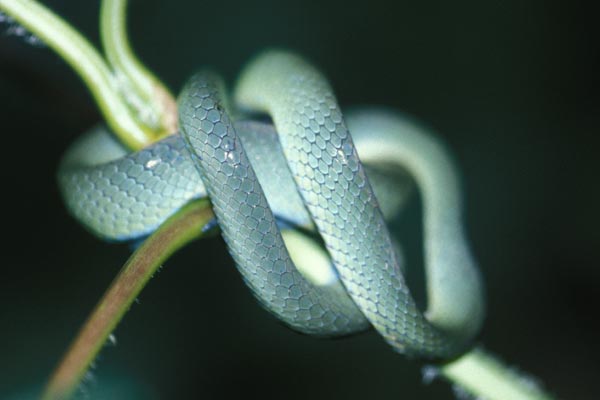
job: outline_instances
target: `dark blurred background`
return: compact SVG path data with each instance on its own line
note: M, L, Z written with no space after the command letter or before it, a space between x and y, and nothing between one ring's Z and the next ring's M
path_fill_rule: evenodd
M214 2L137 0L130 5L130 34L139 56L176 92L195 69L208 64L221 71L231 84L242 66L257 52L271 46L290 48L308 57L328 75L342 105L379 104L406 111L436 128L452 149L464 176L468 232L487 285L488 315L480 340L509 363L538 377L556 396L566 399L600 399L597 312L600 238L598 136L600 125L597 22L585 1L351 1L319 2L283 1ZM452 389L443 382L421 383L421 364L396 354L373 332L337 341L320 340L290 332L257 305L238 275L219 237L193 244L176 255L149 284L116 331L117 345L104 349L86 389L91 393L116 384L112 398L166 399L247 397L303 399L400 399L453 399ZM7 33L7 25L0 25L0 114L2 137L1 197L3 214L2 267L0 278L0 398L41 386L79 327L128 256L128 245L103 243L86 232L64 211L54 177L59 159L69 143L101 118L81 80L53 53ZM45 1L97 44L98 2ZM421 208L415 199L408 207L402 229L410 265L421 267Z

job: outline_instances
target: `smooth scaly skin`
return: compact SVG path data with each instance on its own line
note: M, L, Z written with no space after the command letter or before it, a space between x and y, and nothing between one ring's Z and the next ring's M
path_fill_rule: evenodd
M105 130L97 128L77 141L63 159L59 171L59 181L67 206L75 216L97 235L112 240L125 240L139 237L151 233L166 219L191 199L206 197L206 189L180 136L173 135L138 152L125 157L126 151ZM248 152L256 167L266 172L266 180L272 204L278 211L278 216L296 225L310 226L310 218L294 187L276 139L276 134L271 126L255 122L240 122L236 123L247 144ZM90 155L102 155L103 159L91 159Z
M223 90L219 80L212 73L200 73L193 77L181 93L179 103L180 126L205 184L225 240L231 254L248 285L267 308L290 326L305 333L325 335L338 335L351 333L366 328L367 324L361 313L339 285L320 287L311 284L305 280L295 267L287 251L273 215L247 156L223 105Z
M59 184L67 207L74 216L96 235L109 240L127 240L139 238L152 232L171 215L192 199L206 197L206 189L180 135L172 135L135 153L127 154L127 150L121 145L103 127L96 127L78 139L69 149L61 161L58 174ZM312 228L312 221L296 189L272 125L253 121L239 121L235 123L237 134L243 139L248 156L260 179L270 205L279 219L293 226ZM377 181L374 189L377 197L383 200L383 211L387 219L394 216L407 196L410 186L403 172L390 177L389 171L380 172L375 165L370 165L368 175ZM370 164L377 164L374 158Z
M245 108L270 113L279 133L287 164L305 204L325 243L343 284L314 285L296 271L285 249L275 221L251 166L257 160L244 152L243 147L251 148L252 139L238 137L224 107L223 91L217 78L207 73L194 76L179 98L180 124L194 163L185 162L180 142L162 142L142 152L99 167L79 167L88 150L80 146L67 161L60 176L71 211L97 233L105 237L124 238L149 232L178 207L174 204L199 195L200 191L189 188L190 165L198 167L231 253L246 281L265 307L295 329L316 335L340 335L362 329L370 322L397 351L431 357L449 357L461 351L478 329L483 315L479 277L469 256L460 225L460 199L452 165L445 156L441 165L433 156L412 157L423 146L439 150L437 156L445 154L432 139L419 140L414 127L410 127L405 151L395 161L384 157L384 162L401 163L415 174L425 199L427 268L429 300L428 319L418 310L399 270L397 253L392 245L380 209L328 84L315 69L298 58L285 53L271 52L260 57L246 69L236 89L236 101ZM380 121L379 128L386 129L380 143L392 145L402 145L404 122L385 115L373 116L368 115L355 118L363 133L359 141L370 142L369 124ZM155 215L156 204L170 204L160 216ZM285 219L310 226L310 222L298 221L282 212ZM278 206L268 197L273 209L279 214ZM95 212L89 210L89 204L99 204ZM288 168L284 165L270 165L270 169ZM287 196L280 186L274 191ZM373 124L373 135L379 133Z
M424 215L424 230L425 266L427 278L428 307L427 318L441 328L458 336L470 337L476 334L480 327L484 314L483 290L480 277L467 245L462 222L462 201L459 188L459 181L454 164L442 144L409 119L401 118L397 114L380 110L365 110L348 114L347 121L354 131L362 132L369 129L379 134L367 137L366 135L353 136L361 158L368 159L376 156L381 163L388 163L406 169L416 180L422 194Z
M58 173L58 181L67 207L72 214L96 235L108 240L131 240L150 234L171 215L192 199L206 197L206 189L180 135L173 135L153 144L138 152L127 154L127 149L120 145L110 133L101 127L96 127L79 138L69 149L61 161ZM277 139L277 133L271 124L252 121L235 122L237 132L244 140L246 152L260 179L270 205L280 221L284 221L293 226L312 228L312 221L296 188ZM379 171L376 165L370 165L368 174L377 184L373 186L377 197L383 200L383 212L387 219L397 214L411 187L403 171L390 176L390 171ZM371 157L371 164L376 164L376 158ZM369 134L367 129L357 133Z
M400 352L431 357L448 357L457 353L466 339L461 335L469 330L447 334L429 322L416 306L403 277L380 209L359 159L331 89L319 72L299 58L288 54L273 52L259 57L242 73L235 95L236 101L244 107L270 113L280 136L283 150L297 185L349 294L368 320L393 347ZM477 273L471 268L467 268L468 272Z

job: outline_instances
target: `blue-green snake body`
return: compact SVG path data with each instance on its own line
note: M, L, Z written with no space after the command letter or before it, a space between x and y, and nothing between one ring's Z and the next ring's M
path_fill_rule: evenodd
M330 336L344 335L373 326L395 350L406 354L448 358L464 350L478 330L483 317L482 286L463 233L459 185L454 166L442 146L421 127L390 112L372 111L355 112L343 118L329 84L316 69L295 55L274 51L262 54L244 70L235 90L232 104L240 111L269 114L274 125L249 121L234 122L221 80L212 72L201 72L192 77L178 98L180 135L174 135L131 155L99 129L74 144L62 163L59 179L69 210L96 234L109 239L123 240L147 235L191 199L208 196L230 252L246 283L264 306L291 328L313 335ZM417 308L400 270L401 259L383 218L394 215L406 193L406 185L394 186L383 172L392 166L404 168L414 177L423 199L428 308L424 314ZM285 226L318 231L334 267L330 268L325 252L313 240L294 231L281 231L277 221L285 221ZM358 157L377 166L367 172Z

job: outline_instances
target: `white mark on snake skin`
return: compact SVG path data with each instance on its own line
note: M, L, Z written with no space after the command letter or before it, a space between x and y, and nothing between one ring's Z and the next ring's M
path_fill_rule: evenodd
M161 162L159 159L152 159L145 163L145 168L150 169L154 168L157 165Z
M235 150L236 146L235 141L231 139L226 139L228 140L224 141L223 146L224 150L230 152L234 150Z
M337 150L337 155L338 153L340 163L343 165L347 165L348 163L347 157L343 150L341 148Z

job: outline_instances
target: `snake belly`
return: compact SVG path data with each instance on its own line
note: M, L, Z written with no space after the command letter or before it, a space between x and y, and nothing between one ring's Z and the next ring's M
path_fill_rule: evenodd
M234 92L236 104L248 110L270 114L279 136L267 125L250 122L232 123L220 78L208 71L193 76L178 97L181 136L170 137L130 156L101 132L95 132L74 146L62 165L59 179L70 211L98 236L119 240L148 234L190 199L209 195L223 236L242 277L265 308L295 330L314 335L335 336L356 332L372 325L396 351L429 357L449 357L463 350L478 329L483 316L481 283L462 233L457 179L452 175L453 166L440 149L444 162L436 166L425 155L419 160L382 158L385 163L407 166L425 195L426 265L429 306L426 315L417 308L400 270L398 251L389 235L383 216L398 210L398 202L379 202L369 181L384 183L377 186L382 198L403 199L407 188L393 188L376 171L368 176L359 158L332 91L318 71L294 55L283 52L267 52L248 65ZM296 269L282 238L274 211L279 219L292 225L318 229L339 279L317 285ZM402 126L403 120L387 114L358 113L353 122L360 127L356 140L372 152L377 125L388 132L378 144L404 145L410 155L424 146L437 151L434 139L410 139L419 128ZM97 159L90 159L90 149L105 149ZM403 129L408 132L408 142L402 143ZM432 165L431 173L418 173ZM437 192L439 179L446 180ZM450 244L439 246L439 239Z

